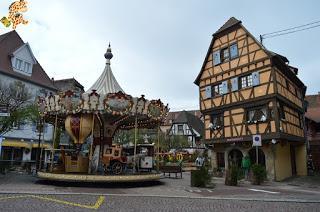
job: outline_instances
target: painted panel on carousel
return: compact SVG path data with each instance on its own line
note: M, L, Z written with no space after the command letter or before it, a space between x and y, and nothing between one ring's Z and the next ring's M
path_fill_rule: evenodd
M90 108L89 103L89 95L91 94L87 93L83 93L81 96L81 99L80 108L85 111L89 111Z
M148 116L152 117L152 118L160 120L162 118L164 118L167 113L167 107L164 107L163 104L160 100L152 100L149 105L148 108Z
M80 115L68 115L65 121L65 128L66 130L73 140L75 144L83 144L85 140L90 134L92 130L92 125L93 119L92 115L88 114L82 114Z
M79 109L79 98L71 91L69 90L65 92L64 95L62 95L60 102L60 104L62 108L62 112L69 113L76 113Z
M98 109L99 102L99 98L100 96L97 92L96 94L96 90L92 90L92 92L89 96L89 104L90 110L92 110L93 111Z
M113 114L116 115L122 115L129 112L133 104L132 97L123 93L121 91L117 93L111 93L107 94L107 96L105 100L105 107L108 112Z

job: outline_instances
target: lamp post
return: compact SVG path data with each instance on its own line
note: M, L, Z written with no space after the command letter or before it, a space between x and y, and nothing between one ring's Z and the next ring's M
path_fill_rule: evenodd
M40 157L40 150L41 134L43 129L43 125L41 117L38 121L37 125L38 133L38 146L36 154L36 170L38 171L40 168L40 162L41 164Z

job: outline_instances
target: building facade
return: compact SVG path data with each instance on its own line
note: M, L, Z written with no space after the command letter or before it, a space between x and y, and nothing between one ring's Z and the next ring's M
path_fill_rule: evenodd
M242 156L249 155L252 163L256 163L256 152L252 145L252 139L254 135L261 135L263 147L259 147L258 162L266 168L269 179L279 181L294 175L306 175L306 142L304 128L304 99L306 87L297 76L298 69L290 66L287 58L268 50L260 43L254 37L242 24L239 20L232 17L214 34L202 67L194 83L199 86L200 102L200 109L204 116L205 126L205 142L213 147L212 164L213 168L227 169L231 163L241 166Z
M204 124L201 120L197 115L199 115L200 114L195 111L180 111L175 119L170 119L172 120L168 123L172 122L168 131L169 138L171 136L182 136L186 137L188 142L189 142L190 147L200 147L201 145L200 141L203 137L204 129Z
M50 79L34 56L29 44L23 41L16 31L12 31L0 36L0 80L1 84L9 84L15 82L23 83L23 84L32 97L29 101L29 103L35 103L37 96L45 96L51 93L55 93L57 90ZM38 143L39 139L46 141L42 147L46 148L49 147L52 139L53 132L53 128L50 124L45 124L40 137L35 123L27 122L23 122L21 123L17 123L12 130L2 135L3 138L1 159L19 163L34 160L36 159L36 150L38 147Z
M310 95L306 96L306 100L308 103L308 107L307 111L305 115L306 119L305 121L306 125L307 138L308 144L308 154L311 155L315 171L320 172L320 94L316 94L318 95Z

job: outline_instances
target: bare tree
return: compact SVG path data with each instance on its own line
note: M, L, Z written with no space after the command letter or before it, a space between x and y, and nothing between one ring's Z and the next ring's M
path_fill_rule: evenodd
M19 81L15 81L11 83L4 83L0 81L0 104L3 108L4 106L8 108L8 112L10 112L10 116L6 117L0 117L0 135L2 135L9 131L13 128L14 124L27 121L36 121L39 114L36 106L32 100L32 96L28 89L23 82Z

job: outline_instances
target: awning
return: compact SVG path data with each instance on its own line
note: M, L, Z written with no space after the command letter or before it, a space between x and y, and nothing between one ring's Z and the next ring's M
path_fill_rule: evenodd
M12 140L5 140L2 142L2 146L11 147L27 148L31 148L31 143L29 142L24 141Z
M2 142L2 146L10 147L23 148L30 148L28 149L34 148L38 148L38 143L32 143L28 141L11 140L7 140L7 139ZM51 148L52 146L50 144L46 143L42 144L40 144L40 148Z
M52 146L51 145L46 143L44 144L41 143L40 146L40 148L52 148ZM39 145L37 143L33 143L32 148L38 148Z

